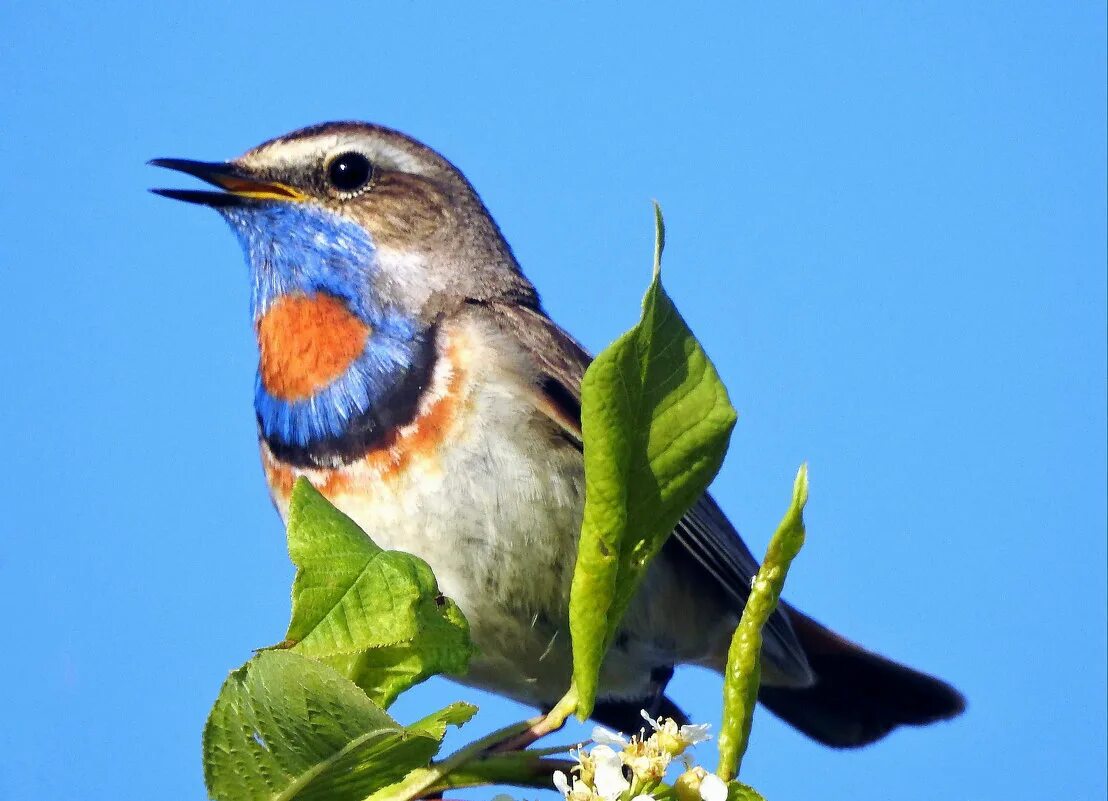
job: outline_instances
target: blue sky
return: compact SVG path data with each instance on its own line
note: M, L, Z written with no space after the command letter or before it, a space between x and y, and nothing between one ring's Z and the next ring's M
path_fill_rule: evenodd
M786 593L796 604L867 645L949 679L968 695L969 713L953 724L900 733L863 752L832 753L759 714L744 775L771 799L1102 799L1106 791L1106 229L1105 10L1102 3L722 4L677 11L677 4L333 4L2 4L0 157L4 165L0 375L0 416L10 457L0 468L0 593L7 622L5 726L0 727L0 799L202 797L198 737L224 674L285 631L291 570L258 464L251 402L255 348L248 320L246 274L236 242L215 215L150 196L144 189L167 180L143 162L156 155L224 159L291 128L328 119L359 118L399 127L439 149L467 173L487 202L554 317L595 351L633 322L650 267L652 197L662 201L669 227L666 284L723 374L741 417L715 494L758 552L784 509L797 464L810 462L809 538ZM697 719L718 724L719 679L683 670L673 693ZM398 704L403 719L475 693L435 681ZM526 710L480 695L482 712L467 734L511 721Z

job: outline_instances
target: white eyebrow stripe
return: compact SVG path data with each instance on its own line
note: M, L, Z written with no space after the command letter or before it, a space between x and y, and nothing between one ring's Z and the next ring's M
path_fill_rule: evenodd
M353 149L366 155L371 161L387 167L415 174L423 174L425 170L420 159L403 149L381 139L352 131L343 131L318 134L298 139L275 142L256 150L249 151L238 159L240 163L253 168L271 167L279 165L301 165L312 162L323 162L340 152Z

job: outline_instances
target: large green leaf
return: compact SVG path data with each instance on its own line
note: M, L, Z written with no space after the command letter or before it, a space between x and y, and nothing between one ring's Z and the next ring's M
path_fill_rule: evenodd
M357 687L334 670L314 660L286 651L265 651L228 677L206 724L203 740L205 779L211 798L230 801L329 799L333 801L357 801L427 765L438 749L447 723L465 723L474 708L457 704L409 728L402 727Z
M665 241L661 210L656 207L656 242L653 280L644 297L641 321L606 349L592 362L582 382L582 415L586 487L586 498L581 538L570 603L570 621L579 716L592 712L602 658L648 565L683 514L705 490L721 464L737 416L715 369L661 285L660 260Z
M468 626L459 609L449 600L440 608L441 615L427 614L420 634L412 640L395 645L372 648L353 654L338 654L320 658L326 663L337 669L361 687L376 702L387 708L403 691L433 675L446 674L461 675L466 672L473 648L468 636Z
M724 708L718 743L720 756L717 774L727 781L737 775L748 743L760 682L762 630L777 605L790 565L804 543L805 535L803 512L808 496L807 466L802 464L795 479L790 506L769 543L766 555L755 577L738 626L731 641L724 676Z
M441 673L464 674L473 651L466 620L453 601L441 595L430 567L417 557L402 552L381 550L357 525L322 496L303 478L293 488L287 533L290 556L298 569L293 583L292 616L284 644L297 652L325 660L357 682L377 702L388 706L400 692L431 675Z

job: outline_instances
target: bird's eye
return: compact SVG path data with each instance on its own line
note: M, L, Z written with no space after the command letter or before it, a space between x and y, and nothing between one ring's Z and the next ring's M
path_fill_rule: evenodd
M354 192L365 186L372 174L372 165L364 155L356 152L348 152L335 157L327 167L328 180L335 189L345 193Z

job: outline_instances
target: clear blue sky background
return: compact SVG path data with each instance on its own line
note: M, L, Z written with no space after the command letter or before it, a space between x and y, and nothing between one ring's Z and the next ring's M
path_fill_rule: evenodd
M1105 797L1106 25L1104 3L726 4L691 11L673 3L584 4L278 3L4 3L0 9L0 156L3 166L0 319L0 417L8 458L0 466L0 597L6 623L0 798L201 798L200 728L226 672L284 633L291 570L258 465L251 403L255 348L247 316L247 277L236 242L215 215L146 194L168 177L143 165L152 156L224 159L296 126L351 117L394 125L435 146L464 169L487 201L555 318L595 350L632 323L649 273L652 197L662 201L669 225L668 286L725 377L741 417L716 495L758 551L784 509L796 465L811 462L810 536L788 588L792 600L856 639L954 681L969 697L968 715L952 724L900 733L863 752L832 753L760 714L745 775L772 799L1097 799ZM674 681L675 694L697 719L718 723L719 679L687 670ZM405 719L473 693L435 681L398 705ZM486 696L468 735L519 718L526 710Z

